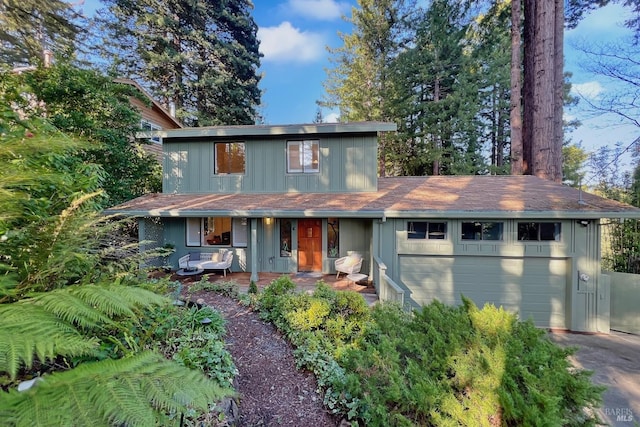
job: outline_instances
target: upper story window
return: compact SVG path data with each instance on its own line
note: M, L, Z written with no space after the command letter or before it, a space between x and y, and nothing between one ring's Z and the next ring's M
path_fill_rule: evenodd
M462 240L491 240L495 241L499 240L503 240L503 222L462 222L461 229L462 227Z
M224 143L215 143L215 174L244 174L245 172L246 155L245 148L245 144L241 142L228 142Z
M407 235L408 239L416 239L443 240L447 238L447 223L445 222L410 221L409 220L407 227Z
M140 127L142 131L153 131L162 130L162 127L151 122L143 119L141 123ZM156 136L149 138L149 141L157 143L160 143L161 141L160 137Z
M557 222L518 222L518 240L539 241L561 241L561 223Z
M287 141L287 173L315 173L319 172L319 140L305 140L303 141Z

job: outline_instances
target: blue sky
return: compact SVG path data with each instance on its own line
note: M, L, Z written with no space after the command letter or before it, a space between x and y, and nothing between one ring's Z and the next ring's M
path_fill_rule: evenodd
M322 84L326 77L325 69L331 66L327 46L335 48L342 44L337 31L350 32L350 25L342 17L349 14L354 1L322 0L293 0L271 1L255 0L254 18L259 26L258 36L261 41L262 65L263 114L268 124L306 123L314 120L318 106L315 102L323 97L324 89ZM323 110L323 118L336 120L337 116L331 111Z
M629 16L629 12L620 5L612 5L596 10L586 17L575 30L565 31L565 70L574 73L571 79L572 85L572 93L595 103L609 94L615 93L619 87L617 82L591 73L584 68L589 63L584 54L573 47L585 43L593 45L604 45L617 42L622 44L629 43L632 32L624 26L625 19ZM580 120L582 125L570 135L572 142L578 143L589 152L604 146L614 147L617 143L625 148L640 136L640 129L634 126L621 121L618 117L611 115L595 115L589 111L587 103L583 99L575 108L565 109L565 117L570 118L576 118ZM631 156L629 152L623 158L623 166L630 166Z
M343 19L343 15L350 16L351 7L357 4L355 0L254 0L255 7L253 15L259 27L258 37L261 41L262 63L260 70L263 76L260 86L263 91L263 105L261 111L267 124L307 123L313 121L318 107L316 101L322 98L324 93L323 83L326 78L325 68L331 67L327 46L337 48L342 44L337 31L350 33L350 25ZM579 41L593 43L620 39L632 35L622 24L627 13L621 6L614 5L594 11L586 17L576 29L565 32L565 70L573 73L573 91L587 98L596 100L615 88L615 84L585 71L581 65L584 59L572 46ZM571 135L573 142L579 143L590 152L604 145L614 146L617 142L625 146L639 136L640 132L637 128L622 125L613 117L594 117L585 110L583 101L578 107L565 111L567 117L580 119L583 125ZM89 15L99 4L98 0L85 0L84 9ZM336 119L335 112L323 110L325 120Z

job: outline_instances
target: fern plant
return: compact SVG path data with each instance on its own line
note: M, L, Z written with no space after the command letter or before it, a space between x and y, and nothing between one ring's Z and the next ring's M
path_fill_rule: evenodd
M96 338L83 332L109 324L115 324L115 319L121 317L135 318L140 308L166 303L167 299L147 290L114 284L73 286L44 293L10 304L0 305L0 372L8 373L14 379L20 367L31 368L35 357L42 363L59 356L72 357L90 354L98 345Z
M89 146L60 132L43 119L30 117L30 101L20 98L29 88L17 88L0 74L0 198L0 424L11 426L92 425L166 425L169 417L183 412L208 411L208 405L231 392L206 377L202 371L189 369L141 346L133 331L143 315L168 303L169 299L159 296L139 270L138 258L131 256L131 249L122 248L113 233L120 223L97 213L103 170L85 162L78 155L78 151ZM118 351L104 352L115 345ZM11 110L16 104L20 114Z
M0 417L6 426L111 426L116 425L139 426L167 425L171 414L180 413L192 409L202 412L208 410L208 405L228 393L201 373L171 362L152 352L144 352L128 358L87 363L68 371L51 374L35 384L32 388L21 392L14 389L7 393L0 393Z

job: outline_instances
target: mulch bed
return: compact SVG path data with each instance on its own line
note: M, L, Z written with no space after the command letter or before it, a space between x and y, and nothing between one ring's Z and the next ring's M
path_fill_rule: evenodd
M311 373L297 370L291 346L272 325L261 320L258 315L249 308L241 305L234 299L211 292L198 292L191 295L191 300L206 304L216 309L225 317L227 333L225 340L227 347L239 372L234 385L239 395L232 419L227 420L228 425L245 426L311 426L316 427L340 425L341 420L327 411L323 404L323 398L317 391L317 381Z

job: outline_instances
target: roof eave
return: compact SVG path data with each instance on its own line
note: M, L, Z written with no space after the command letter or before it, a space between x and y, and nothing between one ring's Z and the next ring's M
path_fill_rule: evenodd
M145 138L158 137L165 139L180 138L236 137L282 136L287 135L339 134L344 133L363 133L392 132L397 130L397 124L390 122L359 122L355 123L330 123L287 125L267 125L225 126L203 127L141 132L136 136Z
M331 217L372 219L393 218L424 218L447 219L536 219L540 220L547 219L582 219L597 220L606 218L625 219L640 219L640 212L588 211L402 211L382 210L378 211L368 210L341 211L317 209L295 210L245 210L241 209L225 210L193 210L173 209L123 210L109 209L104 211L104 215L114 215L134 217L162 217L166 218L220 216L258 218L268 217L289 218L322 218Z
M384 216L388 218L432 218L445 219L449 218L464 219L589 219L593 220L597 219L608 218L640 219L640 212L596 211L583 211L579 210L557 211L394 211L388 210L384 212Z

